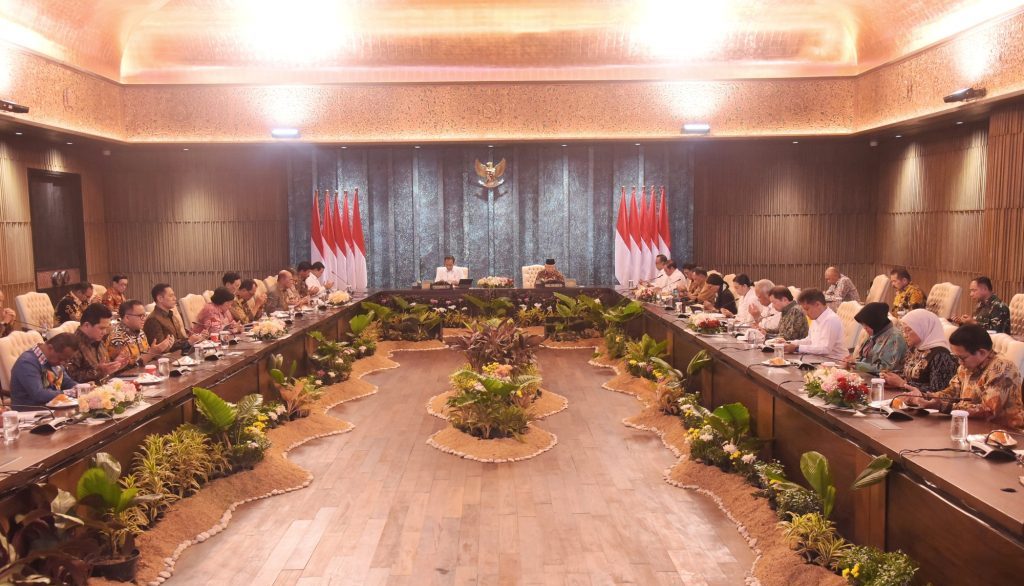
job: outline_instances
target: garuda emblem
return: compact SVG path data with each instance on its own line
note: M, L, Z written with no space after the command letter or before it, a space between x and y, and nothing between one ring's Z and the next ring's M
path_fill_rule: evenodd
M504 175L506 168L506 160L503 158L500 162L495 165L492 161L485 164L481 163L479 160L475 160L475 168L476 172L479 177L477 181L482 186L489 189L495 188L504 182Z

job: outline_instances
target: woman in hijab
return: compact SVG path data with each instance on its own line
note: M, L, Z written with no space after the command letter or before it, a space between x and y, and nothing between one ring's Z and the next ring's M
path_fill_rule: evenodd
M901 373L891 372L883 372L881 376L885 379L888 386L907 391L917 389L923 393L940 391L947 388L949 382L958 369L958 361L951 353L940 319L933 313L925 309L916 309L907 313L901 320L903 335L909 348Z
M722 277L722 276L716 273L712 273L707 277L706 284L715 295L713 300L704 302L705 311L721 311L724 313L737 314L737 308L735 298Z
M889 308L887 303L873 302L865 305L853 318L864 327L869 337L861 346L855 358L851 356L846 362L860 371L877 375L881 370L896 371L901 370L907 350L907 343L888 318Z

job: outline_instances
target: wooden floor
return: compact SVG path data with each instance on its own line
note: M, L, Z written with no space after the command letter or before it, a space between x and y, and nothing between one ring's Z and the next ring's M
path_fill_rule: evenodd
M621 419L638 411L639 403L631 397L599 388L610 372L587 365L590 350L543 350L539 359L546 387L569 398L569 409L540 422L560 439L552 450L532 460L511 464L486 464L459 459L428 446L424 440L445 424L425 412L427 398L446 389L447 376L465 361L459 353L445 351L396 353L402 367L370 376L382 388L379 394L339 407L338 416L357 425L351 433L315 441L292 452L291 458L314 473L312 487L238 508L228 529L205 543L188 549L178 562L172 585L243 585L482 584L741 584L754 556L731 523L708 498L664 483L663 472L675 459L655 435L622 426Z

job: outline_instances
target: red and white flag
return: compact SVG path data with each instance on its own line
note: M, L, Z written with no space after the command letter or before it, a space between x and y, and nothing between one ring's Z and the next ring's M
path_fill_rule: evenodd
M330 194L329 190L325 190L325 212L322 221L322 227L321 232L324 244L324 262L329 281L336 280L335 274L337 267L337 245L334 234L332 216L332 210Z
M631 193L629 216L628 220L629 228L630 266L629 278L637 282L642 281L641 264L641 244L642 240L640 222L640 216L636 198L636 188L634 187Z
M311 246L310 259L312 263L318 262L324 262L325 257L323 237L321 231L321 218L319 208L319 191L315 190L312 204L311 217L311 225L310 242Z
M654 263L657 256L660 252L659 239L658 234L659 228L655 205L655 189L652 185L650 192L650 197L646 214L645 213L646 227L646 237L650 251L650 262L645 269L647 272L649 280L653 280L657 274L657 269Z
M631 257L629 243L629 229L626 208L626 194L624 185L621 190L618 213L615 229L614 260L615 276L620 286L627 286L630 278L630 263Z
M353 202L353 212L351 236L354 270L354 289L361 291L366 290L368 282L367 274L366 253L366 247L362 228L359 204L358 191L356 187Z
M671 260L671 241L669 217L666 205L667 205L665 191L665 187L661 186L658 235L659 239L659 246L662 254Z
M346 287L352 287L351 272L351 253L350 249L347 223L347 190L344 194L345 198L344 209L344 215L342 215L342 203L338 198L337 191L335 194L335 203L334 214L332 220L334 225L335 237L339 246L339 260L337 273L340 280L343 281Z
M648 211L648 207L645 201L646 191L646 187L642 186L640 192L639 208L640 216L639 220L640 238L640 261L639 271L640 279L646 281L651 280L654 276L650 268L653 264L654 257L652 253L652 247L650 239L650 220Z

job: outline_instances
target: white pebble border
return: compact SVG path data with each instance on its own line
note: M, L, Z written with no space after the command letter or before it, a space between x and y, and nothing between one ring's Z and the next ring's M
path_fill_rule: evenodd
M237 507L243 504L299 490L308 487L314 479L313 474L307 473L307 479L298 486L284 489L276 489L267 493L233 502L214 526L198 534L192 539L181 542L176 548L170 557L164 558L164 570L158 573L157 579L149 582L147 586L157 586L168 580L172 576L176 562L187 548L195 544L202 543L226 529L234 511ZM343 429L311 436L295 442L282 450L282 456L287 460L287 454L294 449L310 441L349 432L356 427L351 422L343 421L348 427ZM378 385L372 385L372 389L361 395L344 398L332 404L321 406L325 414L338 405L375 394L379 391ZM405 348L388 350L386 358L390 360L395 352L408 351L433 351L447 348L447 346L432 348ZM401 365L396 362L392 365L378 368L359 373L354 380L359 380L371 373L397 368Z
M461 457L462 458L487 463L509 463L531 459L553 448L558 442L557 435L548 432L551 436L551 440L550 444L531 454L519 457L509 458L498 458L494 459L482 458L471 454L465 453L459 451L437 443L434 438L440 431L429 437L426 441L427 444L443 452ZM488 440L479 440L483 442Z

